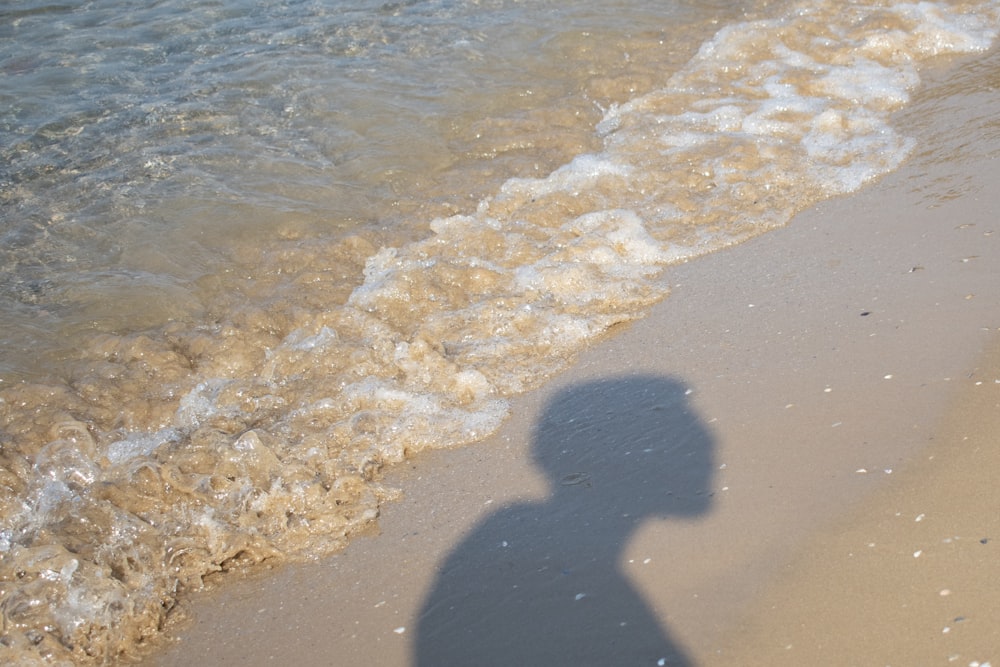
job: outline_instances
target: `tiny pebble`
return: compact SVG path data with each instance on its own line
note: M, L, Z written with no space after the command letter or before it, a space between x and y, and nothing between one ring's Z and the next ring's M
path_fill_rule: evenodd
M393 632L400 635L404 633L405 633L406 629L405 626L401 626L394 629Z
M643 562L643 564L648 564L651 562L651 558L646 558Z
M946 634L950 632L951 628L946 626L946 627L943 628L942 633L945 634Z
M832 392L832 388L830 387L826 387L824 390L825 393L829 393Z
M576 593L575 600L577 601L581 600L586 597L586 594L584 593L578 593L577 595Z
M915 518L915 522L921 522L924 518L925 516L926 515L922 513Z
M888 374L884 376L884 379L888 380L893 378L893 376L892 374Z
M944 588L946 589L942 589L939 593L940 596L944 597L950 595L951 593L950 589Z
M855 471L857 473L865 474L869 471L865 468L860 468Z
M666 659L664 658L662 658L658 660L657 665L660 667L664 667L666 664Z
M922 550L918 550L913 553L913 557L915 558L919 558L922 554Z

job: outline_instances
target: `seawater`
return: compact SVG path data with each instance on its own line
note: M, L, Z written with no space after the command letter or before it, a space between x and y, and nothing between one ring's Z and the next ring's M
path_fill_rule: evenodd
M1000 25L999 2L516 2L163 2L140 8L111 0L60 5L26 2L0 12L0 471L0 648L4 660L21 664L104 663L129 655L157 633L182 591L201 586L206 576L269 559L315 558L337 551L394 493L379 484L379 470L422 449L475 442L496 429L507 413L505 398L531 388L567 364L582 347L666 296L663 269L781 226L806 205L859 188L899 165L915 147L890 121L919 83L920 69L943 57L988 50Z

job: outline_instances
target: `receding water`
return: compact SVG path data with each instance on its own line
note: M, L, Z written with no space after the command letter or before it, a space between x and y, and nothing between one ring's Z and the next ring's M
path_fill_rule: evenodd
M184 319L205 320L232 308L232 295L247 277L279 269L267 266L268 251L294 255L303 243L325 246L350 234L363 234L373 245L400 245L426 234L433 217L468 210L511 175L540 175L599 144L593 130L603 107L625 100L637 86L651 87L658 72L685 60L727 2L699 8L678 3L589 4L504 2L324 3L313 2L191 3L176 1L141 8L113 1L62 7L43 4L3 15L0 178L3 182L1 333L0 369L8 379L43 377L96 332L128 333ZM319 264L342 292L357 283L369 246ZM693 24L694 32L679 41L669 28ZM639 65L630 65L628 48L646 56Z

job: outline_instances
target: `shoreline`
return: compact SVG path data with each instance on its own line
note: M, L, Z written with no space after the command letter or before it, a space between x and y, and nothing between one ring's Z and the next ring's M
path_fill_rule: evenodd
M204 662L255 666L292 659L298 664L412 664L419 611L434 587L440 564L477 529L511 506L543 506L553 489L532 462L531 441L548 404L562 392L600 380L645 376L668 378L690 390L689 411L713 440L712 506L698 516L645 519L617 550L620 572L672 639L695 664L714 664L741 628L756 628L757 609L795 572L809 569L795 558L840 529L845 518L862 512L897 484L898 472L920 459L949 418L950 405L970 387L968 377L999 326L1000 290L993 268L1000 259L1000 231L994 223L1000 137L954 137L950 127L989 118L991 109L972 108L968 80L1000 62L995 49L991 54L929 75L915 103L900 115L904 130L916 123L921 147L902 168L851 196L829 200L797 216L787 227L666 271L672 294L648 315L580 354L573 366L534 391L512 400L511 417L491 439L465 448L423 454L387 473L386 485L403 489L403 498L384 507L376 538L357 537L343 554L319 563L283 566L182 603L191 620L169 634L179 638L142 663L165 666ZM621 438L645 437L642 424L620 428ZM936 105L936 126L919 126L928 105ZM963 76L968 89L952 100ZM986 98L1000 112L996 92Z

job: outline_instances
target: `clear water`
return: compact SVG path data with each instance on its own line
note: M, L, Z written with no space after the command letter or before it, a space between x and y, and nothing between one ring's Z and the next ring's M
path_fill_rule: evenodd
M536 385L614 325L635 318L668 293L659 276L664 267L774 229L810 203L854 190L896 167L914 147L891 126L891 114L906 105L924 63L939 57L987 50L1000 24L1000 3L992 2L602 2L161 2L142 9L112 0L61 5L28 2L0 11L0 550L0 642L13 658L98 662L128 653L155 633L176 596L209 574L269 558L312 558L338 550L391 493L378 484L379 469L423 448L453 446L483 438L505 418L507 397Z
M602 107L624 99L625 48L637 35L642 48L671 25L705 21L696 8L674 3L527 3L497 2L296 2L158 3L146 8L119 2L22 5L18 11L4 11L0 28L0 176L2 204L0 371L12 379L43 376L95 332L125 333L183 319L203 319L230 307L228 295L240 286L226 275L258 273L267 251L289 236L328 243L349 233L369 234L373 243L398 245L424 234L430 218L468 209L510 175L540 175L596 144L593 129ZM345 272L340 290L354 283L368 248L325 269ZM664 47L647 69L685 57L697 42ZM729 3L699 8L713 16Z

